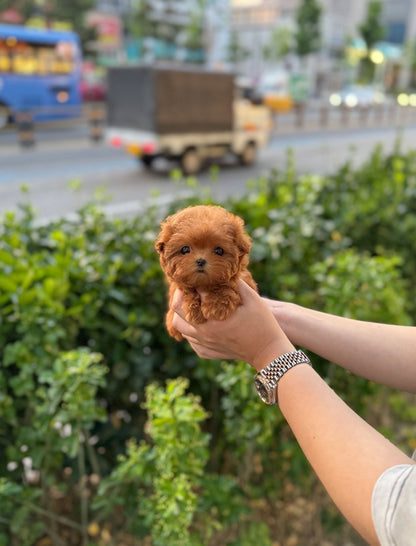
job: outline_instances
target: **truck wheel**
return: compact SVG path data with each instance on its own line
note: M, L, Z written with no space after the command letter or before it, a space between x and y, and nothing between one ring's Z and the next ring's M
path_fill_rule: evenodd
M5 129L8 125L10 121L11 117L9 109L5 105L1 104L0 105L0 130L1 130Z
M200 170L202 165L201 158L196 149L192 148L185 151L181 158L181 169L185 175L190 175L197 174Z
M154 156L148 155L143 155L140 159L141 163L145 169L150 170L152 167L153 162L155 158Z
M242 153L239 158L241 164L247 166L251 165L256 161L257 153L257 149L255 143L247 143Z

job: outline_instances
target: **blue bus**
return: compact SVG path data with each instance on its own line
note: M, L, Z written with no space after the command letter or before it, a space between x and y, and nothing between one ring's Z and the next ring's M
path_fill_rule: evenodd
M15 119L20 112L32 114L35 121L41 121L77 117L81 116L82 105L80 91L81 67L81 49L79 39L75 33L5 24L0 24L0 130Z

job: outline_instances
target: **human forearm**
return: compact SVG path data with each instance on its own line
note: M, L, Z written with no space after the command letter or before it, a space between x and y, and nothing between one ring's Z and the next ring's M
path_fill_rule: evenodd
M375 482L386 469L399 464L412 464L411 460L352 411L309 366L302 365L294 368L282 377L279 383L278 396L280 408L310 463L335 503L344 515L363 537L371 544L377 544L371 511L371 500Z
M359 321L336 316L312 310L293 304L266 300L283 330L293 343L302 346L360 376L400 389L416 392L415 354L416 344L416 328L411 327L390 325Z
M309 365L298 364L280 378L277 391L280 408L309 461L336 504L357 530L372 544L377 543L371 512L371 500L374 486L381 474L387 469L398 464L413 462L354 413L330 388ZM274 315L271 311L272 306L244 283L239 283L243 303L228 320L220 322L211 321L198 325L189 324L185 319L181 302L181 293L177 292L172 303L175 314L175 325L202 358L235 358L245 360L258 370L265 368L272 360L288 351L293 351L294 347L279 325L279 321L292 341L337 362L337 348L343 333L350 345L352 333L344 334L347 329L343 322L336 322L336 327L332 329L330 317L292 306L275 302ZM377 367L371 358L367 366L370 371ZM332 346L328 353L322 348L328 341Z
M277 393L280 408L309 461L334 501L346 517L371 545L377 543L371 510L372 493L377 480L386 469L399 464L412 464L411 460L352 411L331 389L308 364L298 364L285 373L279 381ZM175 326L202 358L235 358L245 360L258 370L265 368L276 357L294 349L293 342L367 377L386 377L391 366L383 353L389 351L389 344L383 340L384 333L370 325L361 327L359 323L310 311L294 305L262 300L257 293L244 283L239 284L243 303L228 320L220 322L211 321L197 325L188 324L184 316L180 292L176 293L172 303ZM407 338L407 332L400 330L399 343L395 342L389 332L390 345L398 351L400 343L410 343L411 337ZM403 377L412 375L403 362ZM374 337L367 351L368 337ZM381 375L379 371L379 361L383 362ZM376 361L373 352L378 356Z

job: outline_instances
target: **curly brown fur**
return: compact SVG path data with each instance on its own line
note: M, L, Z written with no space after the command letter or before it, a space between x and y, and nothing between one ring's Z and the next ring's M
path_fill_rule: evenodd
M155 247L160 256L160 263L169 284L169 310L166 317L166 324L169 335L180 341L183 336L172 326L173 312L170 307L176 287L183 291L183 305L187 321L194 324L202 323L208 320L226 320L241 303L237 282L240 277L257 291L257 286L247 268L249 260L248 256L251 246L251 240L245 231L243 220L220 207L209 205L201 205L186 208L167 218L161 225L161 231L155 243ZM206 296L201 303L200 292L204 292Z

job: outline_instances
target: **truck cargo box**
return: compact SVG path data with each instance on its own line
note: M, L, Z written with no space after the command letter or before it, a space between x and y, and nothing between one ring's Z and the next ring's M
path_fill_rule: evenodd
M233 124L234 76L230 74L188 69L178 69L144 66L112 67L108 73L108 126L113 127L126 128L162 134L170 134L201 133L231 131Z

